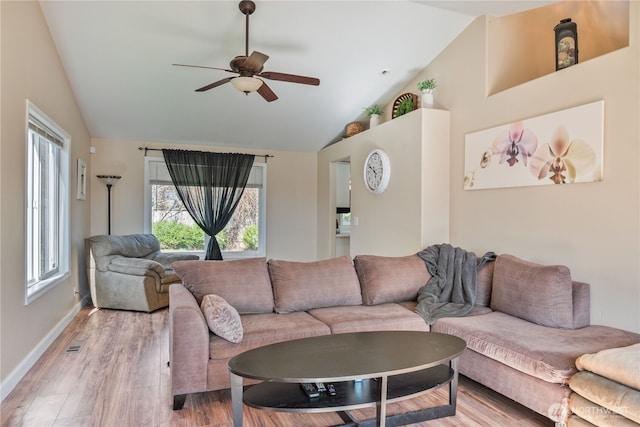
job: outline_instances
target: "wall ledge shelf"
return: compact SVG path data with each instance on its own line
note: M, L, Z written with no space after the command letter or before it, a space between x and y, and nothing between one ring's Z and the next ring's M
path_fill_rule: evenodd
M487 40L486 59L487 66L486 95L488 97L555 73L571 73L571 70L592 59L629 46L630 9L628 0L617 1L593 0L588 2L565 1L511 15L501 17L487 16L486 21ZM552 28L565 18L571 18L577 25L579 56L579 63L561 70L555 71L555 34Z

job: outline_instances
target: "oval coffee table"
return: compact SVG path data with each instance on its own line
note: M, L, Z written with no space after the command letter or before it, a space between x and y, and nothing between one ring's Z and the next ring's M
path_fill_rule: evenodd
M405 425L432 419L455 415L458 374L457 363L458 357L466 347L464 340L447 334L412 331L377 331L339 334L300 339L273 344L247 351L229 360L234 427L243 426L243 403L259 409L288 412L339 412L346 425L356 425L348 410L377 406L376 419L357 421L357 425L365 426ZM386 404L418 396L446 384L449 384L449 404L386 417ZM317 397L309 398L298 384L316 382L335 385L336 394L322 393ZM265 381L243 390L243 377Z

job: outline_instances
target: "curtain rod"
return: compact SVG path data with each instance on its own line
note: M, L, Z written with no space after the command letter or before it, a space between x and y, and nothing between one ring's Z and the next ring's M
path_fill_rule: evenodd
M144 150L144 153L146 157L148 151L162 151L162 149L154 148L142 147L138 147L139 150ZM270 158L276 157L275 156L267 154L263 155L253 155L256 157L262 157L265 159L265 163L269 157Z

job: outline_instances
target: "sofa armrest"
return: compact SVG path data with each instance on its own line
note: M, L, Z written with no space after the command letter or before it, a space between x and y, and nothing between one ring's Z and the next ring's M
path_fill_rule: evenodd
M175 252L158 252L152 259L156 262L160 263L166 270L173 269L172 264L177 261L190 260L196 260L200 259L198 255Z
M165 268L159 263L152 260L141 258L114 257L107 266L108 270L120 273L138 276L154 275L149 273L155 272L161 278L165 273Z
M590 285L586 283L573 281L572 286L573 320L573 328L576 329L585 327L590 325Z
M178 396L196 392L202 392L207 390L207 368L209 357L209 330L201 310L192 294L180 283L169 286L169 333L171 384L172 396Z

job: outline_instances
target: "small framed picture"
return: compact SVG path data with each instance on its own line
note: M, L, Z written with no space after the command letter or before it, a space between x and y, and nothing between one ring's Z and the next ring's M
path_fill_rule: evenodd
M86 200L86 164L82 159L78 158L77 161L77 200Z

